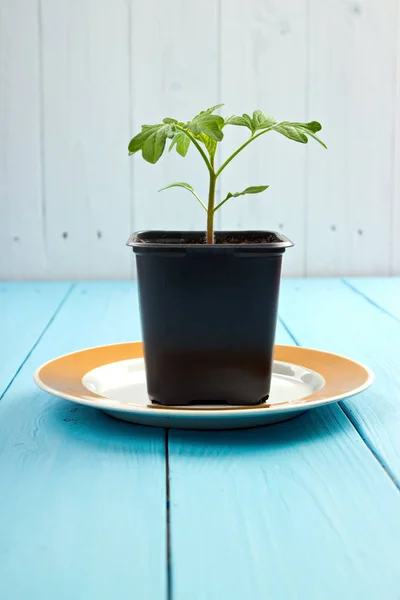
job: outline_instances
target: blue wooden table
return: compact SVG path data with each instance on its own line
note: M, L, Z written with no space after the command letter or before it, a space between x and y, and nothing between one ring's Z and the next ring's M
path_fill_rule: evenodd
M400 589L400 279L353 279L349 280L288 280L283 282L277 340L337 352L362 361L373 369L377 379L372 388L353 400L311 411L292 421L259 429L225 432L197 432L148 428L115 421L98 411L54 398L34 387L32 372L42 363L58 355L91 346L141 338L135 283L0 283L0 600L335 600L399 600Z

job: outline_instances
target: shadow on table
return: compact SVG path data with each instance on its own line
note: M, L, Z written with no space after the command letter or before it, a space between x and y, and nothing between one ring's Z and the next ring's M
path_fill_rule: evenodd
M40 429L46 435L55 439L62 436L67 444L79 445L82 452L86 446L92 454L94 449L100 451L104 450L108 453L118 453L123 454L127 452L144 453L148 451L152 453L160 452L164 455L165 442L165 434L163 429L144 427L128 423L111 418L99 410L81 405L77 405L67 401L48 397L50 401L40 415Z
M294 445L303 446L311 444L315 445L317 441L335 439L339 436L347 436L355 433L353 427L338 405L333 405L326 407L309 411L300 416L287 421L267 426L248 429L223 431L198 431L170 430L169 440L180 446L180 451L184 452L184 444L187 443L189 448L198 454L199 446L204 447L212 445L215 452L220 447L223 452L229 447L229 454L236 454L244 451L248 453L267 446L278 449L293 448Z
M173 429L167 430L128 423L113 418L98 410L83 406L73 405L67 401L59 400L46 410L46 428L53 428L55 434L74 438L77 443L96 445L100 447L107 445L109 452L114 447L120 451L122 446L133 446L137 449L139 441L147 442L165 437L165 431L168 431L169 443L186 444L190 452L198 452L199 446L230 447L230 452L235 452L246 446L247 452L266 445L276 447L293 447L293 444L309 444L325 438L348 435L355 431L338 404L308 411L302 415L288 421L267 426L234 430L193 430ZM143 444L144 450L148 444Z

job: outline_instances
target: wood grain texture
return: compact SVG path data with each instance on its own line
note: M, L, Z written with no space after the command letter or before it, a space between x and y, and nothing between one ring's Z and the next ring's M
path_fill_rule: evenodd
M135 286L129 283L116 285L99 283L77 285L0 403L0 462L1 484L0 539L0 597L9 600L54 600L103 600L132 598L166 599L165 482L164 430L133 426L114 420L97 411L77 406L50 396L34 387L32 371L42 363L59 354L94 345L139 338L140 334Z
M295 280L284 282L280 305L280 314L287 326L301 345L337 352L360 361L368 366L375 372L376 380L372 387L360 396L342 403L344 409L373 452L400 487L400 402L400 371L398 357L398 352L400 345L400 324L391 316L386 314L342 282L335 280Z
M131 69L133 134L140 130L140 126L145 123L156 123L167 116L187 121L202 110L219 102L218 76L219 72L218 3L211 0L190 3L183 0L175 0L171 3L148 0L144 2L132 0ZM191 147L186 158L182 159L176 152L166 153L157 165L146 163L140 155L133 158L133 189L134 209L132 221L132 230L147 229L206 230L206 212L187 191L175 188L158 194L158 190L175 181L183 181L192 185L203 200L207 198L208 188L207 169L195 148Z
M248 113L257 108L282 120L304 120L307 115L307 0L251 0L246 3L241 0L221 0L221 100L228 103L224 109L225 115ZM306 166L307 148L301 144L297 144L277 134L272 133L266 135L244 150L226 170L222 178L223 198L229 192L240 191L251 185L271 185L263 194L232 199L221 210L221 229L270 229L280 231L296 242L296 252L288 251L284 261L284 271L286 275L303 274L305 254L306 186ZM226 127L223 155L224 159L248 137L245 128Z
M131 271L131 257L124 246L130 232L130 188L127 149L129 130L129 14L127 1L117 0L111 3L106 0L41 0L42 4L45 188L48 265L47 276L52 279L81 278L129 278Z
M283 231L296 243L284 262L285 275L373 275L400 274L400 188L399 184L400 128L400 0L224 0L199 2L140 0L31 0L0 0L0 234L4 250L0 254L0 279L127 279L135 274L134 263L123 245L133 229L205 229L205 212L187 192L177 188L158 194L157 190L175 180L190 182L204 199L207 193L207 172L193 147L185 161L174 153L155 166L127 156L127 143L143 122L157 121L168 113L184 119L217 102L226 102L224 113L250 111L257 106L282 118L321 120L328 153L314 143L306 147L273 134L259 140L225 171L217 195L252 185L271 184L264 195L232 199L216 216L216 228L268 228ZM222 158L246 133L232 127L227 133Z
M392 222L392 253L391 274L396 275L400 275L400 238L399 234L400 228L400 112L398 108L400 105L400 1L397 4L397 35L396 58L396 75L395 105L397 108L395 118L393 137L392 175L393 179L392 210L391 220Z
M397 559L393 558L400 549L400 494L339 407L333 406L313 411L284 424L251 430L226 432L194 432L170 431L169 445L172 564L172 597L176 600L186 600L189 591L192 600L242 599L309 600L352 600L356 598L398 600ZM290 344L290 338L279 329L277 341Z
M21 0L1 0L0 5L0 237L1 241L0 264L0 279L26 279L40 277L46 271L46 251L44 233L44 218L42 200L42 190L40 72L38 5L37 1Z
M400 322L400 278L395 277L393 278L349 278L345 280L346 284L350 286L372 303L375 303L377 307L391 315Z
M320 120L324 125L328 152L320 152L310 146L308 170L307 255L307 275L385 275L390 273L393 167L393 134L397 105L395 100L396 80L397 0L385 0L378 4L373 0L354 1L342 0L311 0L309 16L309 116ZM376 243L379 239L379 251Z
M0 282L0 392L0 399L12 379L35 345L45 329L54 317L67 295L72 285L63 283L51 284L14 283L9 284Z

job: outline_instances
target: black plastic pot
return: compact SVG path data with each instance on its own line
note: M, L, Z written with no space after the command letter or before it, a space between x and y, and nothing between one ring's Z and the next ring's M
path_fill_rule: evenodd
M286 248L293 245L286 237L273 232L218 232L216 238L240 237L255 242L243 244L216 243L211 246L200 242L204 239L204 232L174 232L147 231L133 234L127 243L136 255L142 327L149 399L162 405L184 405L201 402L240 405L256 405L268 398L270 386L282 257ZM272 239L273 243L255 243L266 237Z

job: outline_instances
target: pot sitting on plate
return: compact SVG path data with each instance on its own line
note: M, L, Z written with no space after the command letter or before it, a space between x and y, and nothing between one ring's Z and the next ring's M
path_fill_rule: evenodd
M281 234L267 231L216 232L214 244L205 244L204 232L145 231L133 234L127 242L136 255L140 305L148 392L151 401L164 405L186 405L200 402L239 405L254 405L262 403L269 397L282 258L285 249L294 244Z

